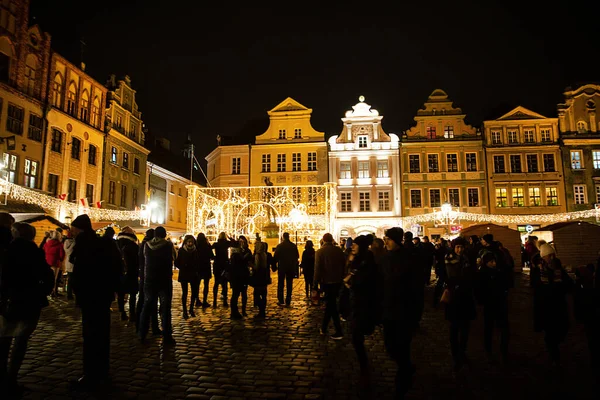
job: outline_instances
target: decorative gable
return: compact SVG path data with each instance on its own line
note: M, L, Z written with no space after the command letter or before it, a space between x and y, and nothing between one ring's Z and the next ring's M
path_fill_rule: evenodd
M283 101L276 106L271 110L267 113L270 115L273 113L285 112L289 112L306 111L310 113L312 110L306 107L290 97L288 97Z
M497 121L521 120L536 119L546 119L546 117L542 115L525 108L526 107L519 106L497 119Z

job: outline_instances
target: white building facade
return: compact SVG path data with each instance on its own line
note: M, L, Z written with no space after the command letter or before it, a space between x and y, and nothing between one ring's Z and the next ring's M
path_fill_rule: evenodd
M358 103L342 117L343 126L342 133L329 138L329 181L337 184L337 215L335 232L331 232L336 238L353 237L363 234L374 234L378 237L383 237L385 229L396 226L401 226L401 177L399 157L399 139L397 135L385 133L381 125L382 116L368 105L361 96Z

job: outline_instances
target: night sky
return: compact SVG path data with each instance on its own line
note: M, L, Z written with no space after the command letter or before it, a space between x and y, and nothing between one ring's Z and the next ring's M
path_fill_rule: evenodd
M399 133L412 126L415 113L435 88L442 88L467 115L467 122L479 126L484 119L497 117L519 105L553 118L565 87L583 82L600 81L597 20L592 16L591 2L575 1L561 2L546 9L529 10L525 2L443 2L439 5L424 0L408 7L400 1L380 5L376 2L325 4L282 1L264 7L258 2L246 2L240 7L237 2L108 0L102 1L60 0L32 0L31 19L52 35L54 49L75 63L81 60L80 39L84 38L86 71L103 84L111 72L119 76L130 75L144 121L153 135L169 137L177 148L190 133L202 158L215 147L217 134L247 138L263 133L268 125L267 111L289 96L313 110L312 126L328 136L341 132L341 118L361 96L384 116L383 126L387 133Z

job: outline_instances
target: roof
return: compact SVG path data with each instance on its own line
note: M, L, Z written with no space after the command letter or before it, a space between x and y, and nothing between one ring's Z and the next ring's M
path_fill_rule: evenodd
M16 213L18 214L22 213L31 214L45 214L45 210L37 204L32 204L21 201L19 201L12 199L7 199L7 205L0 205L0 211L7 212L12 214Z
M21 222L30 224L36 222L46 220L63 229L69 229L69 226L48 215L30 214L18 214L13 216L16 222Z
M583 221L569 221L565 222L560 222L548 225L539 229L536 229L535 232L544 231L555 231L566 227L571 226L574 224L582 225L595 226L599 228L600 230L600 225L593 224Z
M472 225L468 227L461 230L461 234L463 234L467 232L483 228L483 227L487 227L493 230L497 230L500 229L513 231L517 233L519 232L506 226L503 226L491 223L485 223L483 224Z

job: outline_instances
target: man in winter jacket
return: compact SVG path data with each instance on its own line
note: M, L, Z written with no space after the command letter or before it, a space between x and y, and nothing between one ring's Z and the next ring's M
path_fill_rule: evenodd
M116 241L123 263L123 271L121 275L120 285L120 289L118 293L118 306L123 320L129 319L131 323L135 322L136 297L138 290L138 239L131 227L124 227L117 237ZM129 310L130 314L128 319L124 307L125 305L125 295L129 294Z
M107 246L106 242L98 238L92 227L90 219L86 214L81 214L71 224L71 231L75 239L75 247L69 261L73 263L72 283L77 305L81 308L83 337L83 365L84 375L74 383L76 387L84 389L94 389L108 378L109 372L110 338L110 305L114 299L114 294L117 290L121 259L115 259L114 254Z
M298 267L299 253L296 245L289 240L289 233L285 232L283 235L283 240L276 248L274 256L275 261L278 263L278 301L279 305L286 305L290 307L292 295L292 288L294 276ZM286 291L285 304L283 298L284 286L286 286Z
M139 333L142 312L144 304L144 300L145 294L144 287L145 275L144 277L145 267L145 260L144 251L146 243L155 238L155 230L152 228L147 230L138 250L138 269L139 283L138 285L139 295L136 312L136 333ZM162 336L158 323L158 309L155 308L151 313L151 323L152 331L154 336Z
M145 265L144 280L144 290L145 294L144 305L141 317L141 325L139 331L140 339L144 344L149 328L150 318L153 311L157 306L157 302L160 297L161 308L160 309L162 326L163 342L164 345L173 345L175 342L172 336L171 313L171 308L173 289L172 282L173 264L175 251L171 241L166 240L166 231L164 227L160 226L155 229L155 238L147 242L144 248Z

